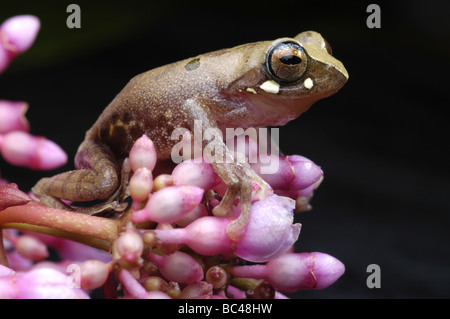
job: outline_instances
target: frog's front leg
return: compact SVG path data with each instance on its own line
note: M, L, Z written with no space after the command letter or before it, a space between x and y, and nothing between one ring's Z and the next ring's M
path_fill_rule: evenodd
M214 141L208 140L206 132L209 129L215 129L219 130L216 122L210 114L207 106L207 102L203 103L198 99L190 99L185 102L184 106L192 115L192 120L196 122L193 128L194 134L194 138L201 136L203 141L196 141L203 146L204 152L208 146L210 156L210 160L214 170L225 183L227 185L227 189L219 205L213 209L213 215L220 217L225 217L233 215L233 203L237 196L239 197L241 209L241 215L227 226L227 236L233 240L238 240L244 233L250 213L251 204L252 180L259 185L264 193L271 189L269 185L246 164L237 162L234 158L233 153L228 148L223 140L218 138L218 135L214 135ZM202 132L195 132L199 127L200 122Z
M86 140L80 146L75 158L75 165L77 170L62 173L49 178L43 178L36 184L32 190L35 196L39 198L42 203L51 207L69 210L74 210L69 206L65 204L60 200L62 199L74 202L84 202L88 201L109 199L114 193L119 186L119 176L120 172L115 158L108 146L93 140ZM95 208L76 210L85 213L92 214L97 213L102 209L98 207L93 207ZM108 203L110 209L112 205Z

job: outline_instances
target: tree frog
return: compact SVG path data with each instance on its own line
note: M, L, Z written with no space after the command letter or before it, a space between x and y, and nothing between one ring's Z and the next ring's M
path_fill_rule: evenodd
M216 127L224 132L227 127L245 129L250 127L281 126L298 117L316 101L334 94L345 84L349 76L342 63L332 56L330 46L318 32L308 31L291 38L287 37L274 40L251 43L200 55L148 71L134 77L111 102L88 131L75 156L75 170L42 179L33 188L34 193L45 205L72 210L60 199L76 202L103 200L112 203L117 197L117 191L123 183L124 172L122 165L136 139L145 134L153 141L160 160L170 158L172 148L177 141L171 140L171 132L179 127L193 131L194 121L201 121L203 130ZM214 208L213 214L217 216L230 216L234 200L239 196L241 208L241 216L228 225L227 233L230 238L237 239L242 235L250 212L252 180L264 188L269 186L248 167L235 161L213 162L213 168L227 185L227 189L219 205ZM232 154L223 141L218 142L226 157L233 158Z

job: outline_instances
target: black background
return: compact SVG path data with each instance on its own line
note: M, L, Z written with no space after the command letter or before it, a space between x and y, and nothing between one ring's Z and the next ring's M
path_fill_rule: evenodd
M41 18L41 30L33 47L17 59L0 77L0 99L27 101L31 105L27 114L33 135L44 135L63 147L71 159L66 166L51 172L38 172L12 166L0 159L0 170L3 177L27 190L40 178L73 168L72 159L86 131L100 113L131 77L146 70L198 54L244 43L295 35L304 30L317 30L330 42L335 56L345 64L351 79L337 95L319 102L306 113L280 130L281 148L287 154L302 154L322 166L326 179L315 194L312 211L295 216L303 225L296 251L322 251L337 257L346 265L346 272L336 284L322 291L302 291L292 296L299 298L450 298L450 222L448 197L450 188L447 150L449 146L446 110L450 105L448 96L450 56L449 1L373 1L381 6L381 29L369 29L366 25L368 1L259 1L188 1L179 3L171 1L98 1L2 1L0 5L0 22L16 14L33 14ZM68 29L66 7L72 2L81 6L81 29ZM381 267L381 288L370 289L366 286L367 268L372 263Z

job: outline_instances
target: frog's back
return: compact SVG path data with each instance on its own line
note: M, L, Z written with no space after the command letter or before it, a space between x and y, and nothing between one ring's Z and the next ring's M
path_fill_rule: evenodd
M135 140L144 134L151 138L160 154L164 158L171 154L167 151L169 147L170 133L175 127L186 126L182 119L177 117L176 109L182 105L184 99L188 98L188 93L181 95L176 86L186 86L186 79L177 79L172 82L167 81L167 76L164 75L165 71L161 67L133 77L103 112L86 135L86 139L98 140L108 145L119 158L127 155Z
M249 64L242 65L254 44L248 44L237 48L221 50L187 59L151 70L136 76L128 83L103 112L91 129L87 133L86 138L100 141L110 146L114 153L119 156L126 156L136 139L145 134L153 140L160 156L164 158L169 158L171 148L176 141L171 141L170 137L173 130L180 127L190 128L187 115L183 108L184 102L193 97L200 97L209 100L213 99L230 83L236 80Z

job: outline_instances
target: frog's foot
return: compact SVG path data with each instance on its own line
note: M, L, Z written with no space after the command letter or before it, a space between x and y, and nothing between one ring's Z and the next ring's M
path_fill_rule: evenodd
M81 207L74 203L74 205L70 205L64 202L59 198L48 194L44 191L48 190L49 186L54 184L61 180L71 180L67 177L82 174L88 174L89 172L83 172L83 169L65 173L49 178L41 179L32 190L35 196L39 199L42 204L49 207L81 213L89 215L106 216L110 216L116 213L124 211L128 205L125 201L129 194L129 189L128 187L131 169L126 159L122 167L121 179L121 183L114 193L105 200L96 204L89 206Z
M98 200L94 195L87 197L71 197L61 192L59 187L55 188L54 186L66 183L70 186L71 180L75 176L79 176L93 173L88 170L82 169L59 174L49 178L43 178L31 189L36 198L44 205L53 208L82 213L90 215L101 215L110 214L111 211L116 211L123 210L127 207L118 203L119 193L120 188L104 201L98 203L90 206L84 206ZM79 195L79 192L73 192ZM76 205L81 205L81 207Z
M241 209L241 213L238 218L234 220L227 226L226 233L229 238L235 241L239 240L243 236L250 214L252 195L252 181L259 185L260 189L260 194L264 194L261 199L271 190L270 186L249 167L241 164L231 163L233 164L216 164L216 173L220 176L228 186L224 196L221 201L220 204L213 209L213 215L219 217L227 217L232 215L234 211L234 207L233 203L236 197L239 196Z
M121 176L121 181L119 186L117 190L108 198L104 201L95 205L76 209L76 212L90 215L101 216L112 216L117 213L123 212L128 206L128 203L125 202L130 195L129 190L129 183L131 172L131 168L129 164L128 158L126 158L123 163L122 167Z
M128 193L128 183L131 170L127 159L123 163L121 175L120 170L113 154L107 146L92 140L86 140L80 147L75 158L75 166L79 169L59 174L49 178L43 178L34 186L32 190L35 196L46 206L89 214L104 215L103 212L114 211L123 211L127 206L123 203ZM85 204L91 204L94 201L99 204L87 206ZM65 204L64 200L75 204ZM82 208L73 206L77 205L86 206Z

